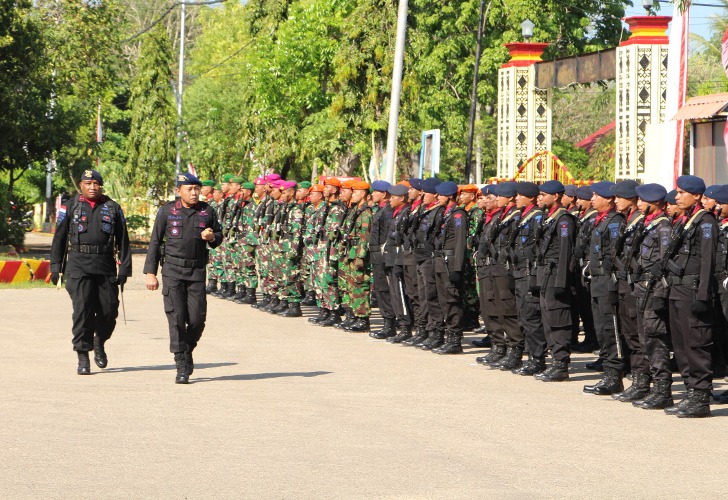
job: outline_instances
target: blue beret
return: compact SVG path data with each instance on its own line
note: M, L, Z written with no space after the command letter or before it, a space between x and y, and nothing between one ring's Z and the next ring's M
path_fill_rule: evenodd
M714 193L722 187L724 186L720 185L711 185L706 188L704 193L703 193L706 197L710 198L715 199L714 194Z
M566 184L564 193L566 196L573 197L571 198L578 196L576 195L578 187L574 184L569 184L571 185L567 185Z
M677 178L677 186L683 190L691 194L698 194L702 195L705 191L706 187L705 183L703 179L699 177L691 175L684 175Z
M550 180L543 183L540 187L540 191L549 194L555 194L564 193L565 189L564 185L560 181L556 180Z
M539 194L539 188L537 184L530 182L521 181L517 183L516 188L517 193L523 196L530 197L537 197Z
M184 185L196 185L201 186L202 184L198 178L192 174L188 172L178 174L176 184L177 187Z
M615 196L612 190L616 183L609 181L602 181L595 183L591 186L593 193L594 193L604 198L610 198Z
M582 186L577 189L576 196L578 199L585 200L591 200L592 196L593 196L593 192L590 186Z
M652 202L663 201L668 191L662 185L654 183L638 186L635 188L637 196L641 199L646 202Z
M417 190L422 190L422 184L423 180L418 178L410 178L409 181L411 188L413 188Z
M728 204L728 185L721 185L716 188L713 192L712 198L716 200L717 203L722 204Z
M481 192L485 195L489 195L494 194L494 189L496 185L492 184L487 184L481 188Z
M442 181L434 177L431 177L424 180L421 185L422 190L427 193L432 194L437 194L436 188Z
M103 180L101 175L98 171L94 170L86 170L82 173L81 178L81 180L93 180L97 181L99 185L103 186Z
M402 184L397 184L393 186L391 186L388 190L388 191L391 195L398 196L407 196L409 191L408 187Z
M451 181L447 181L439 184L436 188L437 194L444 196L452 196L458 194L458 186L455 182Z
M372 191L388 192L389 188L392 187L390 183L384 180L375 180L371 185Z
M665 202L672 205L676 205L676 200L677 190L673 190L669 192L668 192L665 197Z
M517 194L517 188L516 190L517 183L513 181L508 181L496 185L490 190L497 196L511 198Z
M627 199L634 198L638 196L635 189L640 184L634 180L623 180L612 187L612 191L613 195L618 197Z

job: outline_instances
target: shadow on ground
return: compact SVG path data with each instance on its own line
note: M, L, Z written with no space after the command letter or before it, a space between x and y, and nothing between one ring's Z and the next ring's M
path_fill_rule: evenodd
M229 375L217 377L203 378L195 378L189 381L192 383L216 381L233 381L260 380L287 377L302 377L309 378L333 373L326 371L316 371L312 372L277 372L269 373L247 374Z
M176 370L176 366L172 364L167 365L152 365L148 366L126 367L110 368L96 373L114 373L125 372L148 371L171 370ZM237 365L237 363L231 362L222 362L220 363L195 363L194 366L195 370L202 369L213 368Z

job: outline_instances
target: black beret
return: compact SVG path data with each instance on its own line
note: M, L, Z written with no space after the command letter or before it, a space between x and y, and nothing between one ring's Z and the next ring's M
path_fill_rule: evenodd
M593 196L593 192L590 186L582 186L577 189L577 191L576 195L578 199L585 200L591 200L592 196Z
M635 187L637 196L644 201L648 202L652 202L663 201L668 191L662 185L654 183L639 186Z
M676 200L677 190L673 190L669 192L668 192L665 197L665 202L672 205L676 205Z
M440 183L436 188L437 195L448 196L452 196L458 193L458 186L456 182L450 181Z
M539 188L537 184L530 182L521 181L517 183L516 188L517 193L523 196L530 197L537 197L539 194Z
M677 178L677 186L683 190L691 194L697 194L701 195L705 192L706 188L705 181L701 178L696 176L690 175L684 175Z
M635 189L640 183L630 179L619 182L612 187L612 192L614 196L627 199L635 198L638 196Z
M494 189L496 185L491 184L487 184L481 188L481 192L485 195L489 195L494 194Z
M188 172L178 174L176 184L177 187L184 185L195 185L202 186L202 182L198 178L192 174Z
M564 193L566 196L573 197L571 198L576 197L576 195L578 187L574 184L569 184L571 185L567 185L566 184Z
M609 181L602 181L595 183L591 186L593 193L594 193L604 198L610 198L615 196L612 190L616 183Z
M512 181L508 181L495 185L490 191L497 196L502 197L510 198L516 195L517 193L516 187L517 183Z
M98 171L94 170L85 170L81 176L81 180L93 180L97 181L99 185L103 186L103 179L101 175Z
M409 191L408 187L402 184L398 184L391 186L388 190L388 191L391 195L398 196L407 196Z
M703 193L706 197L710 198L715 199L714 194L717 190L724 186L721 185L711 185L706 188L704 193Z
M418 178L410 178L409 181L411 188L418 190L422 190L422 186L423 180Z
M716 200L717 203L722 204L728 204L728 185L721 185L714 190L712 198Z
M565 189L564 185L560 181L556 180L550 180L545 182L539 187L540 191L549 194L555 194L564 193Z
M424 180L421 185L422 190L427 193L432 194L437 194L436 188L442 181L434 177L431 177Z

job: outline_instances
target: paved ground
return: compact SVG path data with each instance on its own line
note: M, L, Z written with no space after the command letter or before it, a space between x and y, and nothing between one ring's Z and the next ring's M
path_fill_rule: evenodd
M195 355L196 367L190 386L176 386L160 292L144 291L140 275L125 291L127 326L121 322L108 346L110 368L85 377L75 375L76 359L70 345L70 301L66 292L53 289L0 290L4 320L0 325L0 454L0 495L4 498L331 498L725 498L727 407L713 406L715 419L682 420L581 393L581 385L597 378L582 367L591 357L579 356L571 382L547 384L474 365L477 348L461 356L443 357L370 339L365 335L309 326L307 320L280 318L217 299L209 300L209 323ZM143 255L134 256L135 272L140 273Z

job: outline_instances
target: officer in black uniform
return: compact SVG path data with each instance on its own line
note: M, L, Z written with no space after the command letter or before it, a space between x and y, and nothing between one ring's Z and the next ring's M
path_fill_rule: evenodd
M537 240L537 261L534 270L537 274L536 286L532 289L532 293L540 293L540 305L546 338L553 358L552 364L544 371L535 375L536 379L547 382L563 381L569 379L570 347L572 324L571 308L573 273L573 251L575 235L575 220L561 204L561 199L564 192L564 185L559 180L551 180L541 184L538 200L539 206L545 213Z
M119 287L123 288L128 276L132 273L131 253L126 223L121 207L107 196L102 194L103 179L100 173L94 170L87 170L82 173L80 184L81 193L65 202L58 211L56 232L52 242L50 270L52 283L56 285L64 278L73 306L73 348L78 357L77 374L90 375L90 362L88 353L92 348L95 352L94 360L99 368L105 368L108 363L105 347L115 328L119 304ZM117 271L117 258L120 263Z
M592 301L592 309L600 351L599 355L603 362L604 372L602 379L595 384L583 386L584 392L599 395L610 395L623 391L624 361L619 355L615 334L615 323L618 317L618 285L614 263L614 249L624 224L625 216L615 210L613 187L615 183L608 181L601 181L592 185L593 194L592 205L598 212L594 225L588 255L589 262L588 271L591 278L590 290Z
M718 232L719 230L718 243L716 257L715 272L716 280L719 292L718 303L716 307L718 310L717 316L719 321L716 325L715 331L716 335L722 333L724 343L728 324L728 185L713 190L713 195L717 205L714 210L719 214ZM721 394L716 396L717 401L723 403L728 403L728 391L725 391ZM723 352L724 362L728 357L725 347L723 347ZM723 326L722 332L720 332L718 325Z
M666 264L667 278L671 285L669 296L669 320L675 357L689 396L676 405L665 409L666 413L681 417L698 418L710 416L710 401L712 386L712 354L714 315L714 295L717 290L715 278L715 254L717 242L717 225L714 215L704 209L700 203L700 199L705 190L705 183L701 178L690 175L678 177L676 201L678 208L685 212L676 220L673 238L679 244Z
M591 305L591 298L589 290L589 281L583 271L588 262L588 251L597 211L590 205L593 194L591 186L581 186L576 191L578 212L574 213L576 220L576 229L577 233L574 254L576 267L575 272L574 287L575 291L572 309L573 320L576 325L582 324L584 333L584 340L577 345L574 352L589 353L598 348ZM599 372L603 369L600 359L597 367Z
M387 338L395 335L395 316L388 284L386 270L384 261L383 250L387 237L387 233L393 210L388 201L388 191L391 186L389 182L382 180L372 182L372 201L377 204L378 208L374 214L372 220L368 243L372 270L372 282L380 313L383 319L384 325L382 329L376 333L371 332L370 337L380 333L383 338Z
M208 247L215 248L223 242L222 229L214 211L207 203L199 201L201 183L198 178L189 173L178 174L176 193L177 199L162 206L157 213L144 268L147 290L157 290L159 286L156 275L161 262L163 280L162 295L170 332L170 350L174 355L177 370L176 383L186 385L194 368L192 354L204 330L207 308L205 288Z
M463 293L463 275L465 263L469 224L467 212L457 204L458 185L454 182L448 181L440 184L436 188L440 204L444 206L443 218L440 228L435 237L435 278L439 303L442 311L445 329L445 343L439 347L433 347L432 352L439 354L462 354L462 337L463 333L462 324L464 314L462 301Z

